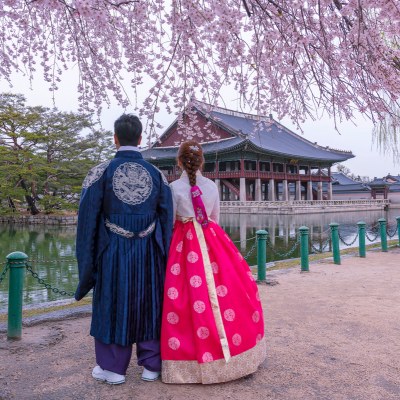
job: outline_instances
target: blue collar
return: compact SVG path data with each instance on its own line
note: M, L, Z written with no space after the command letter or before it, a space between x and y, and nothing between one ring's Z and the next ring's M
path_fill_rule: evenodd
M139 159L143 159L143 158L142 154L138 151L124 150L120 151L118 151L115 156L115 158L124 158Z

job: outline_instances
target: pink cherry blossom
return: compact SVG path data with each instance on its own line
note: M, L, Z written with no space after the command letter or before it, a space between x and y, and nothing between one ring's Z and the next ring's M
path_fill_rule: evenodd
M353 118L355 111L360 112L377 123L390 119L393 127L400 127L400 121L396 111L399 107L400 85L400 8L397 0L277 0L179 0L173 1L151 0L1 0L0 5L1 24L0 37L0 77L10 82L12 73L22 69L33 79L34 71L41 71L50 91L57 90L66 70L74 68L79 71L77 94L81 108L86 110L101 109L113 96L123 108L134 105L139 113L149 121L148 129L154 133L160 126L157 115L161 109L177 113L189 107L194 97L211 105L223 105L223 91L227 88L235 92L239 108L265 115L272 113L279 119L286 115L299 125L307 118L326 114L337 121ZM144 81L151 82L151 88L142 104L135 104L136 95ZM194 125L181 118L179 124L181 133L189 137L198 133ZM129 82L122 79L128 73Z

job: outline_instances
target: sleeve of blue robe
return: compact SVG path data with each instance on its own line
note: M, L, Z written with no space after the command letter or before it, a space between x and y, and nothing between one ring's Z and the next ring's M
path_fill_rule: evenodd
M173 219L173 208L172 195L171 190L168 184L163 183L163 179L161 179L161 186L157 212L158 214L162 230L163 242L166 256L168 254L169 248L172 235ZM162 172L159 173L162 174Z
M76 254L78 263L79 279L79 283L75 295L75 300L80 300L94 287L96 280L96 267L97 253L99 249L99 231L104 227L104 222L100 221L102 213L102 206L104 194L104 179L102 175L99 179L86 188L82 190L79 207L76 244Z

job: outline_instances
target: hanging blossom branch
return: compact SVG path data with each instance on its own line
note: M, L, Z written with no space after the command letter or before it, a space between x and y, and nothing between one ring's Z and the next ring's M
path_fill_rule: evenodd
M160 109L164 108L170 112L180 112L194 97L211 104L221 103L226 87L234 90L242 108L262 114L273 113L279 117L288 116L299 125L308 117L315 117L324 113L339 121L353 118L356 111L363 113L375 122L399 128L400 66L400 7L397 0L241 0L145 0L0 0L0 78L10 81L12 72L23 69L32 77L37 70L42 71L51 90L56 90L66 70L76 68L79 72L78 94L81 107L86 110L98 110L113 97L124 107L130 106L130 97L146 82L152 85L145 99L138 108L140 113L149 119L153 131L160 127L156 119Z

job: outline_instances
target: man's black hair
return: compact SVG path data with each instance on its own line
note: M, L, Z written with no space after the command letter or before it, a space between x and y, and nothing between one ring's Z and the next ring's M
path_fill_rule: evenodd
M142 125L138 117L132 114L123 114L115 121L114 126L114 131L116 135L121 146L137 146L142 133Z

